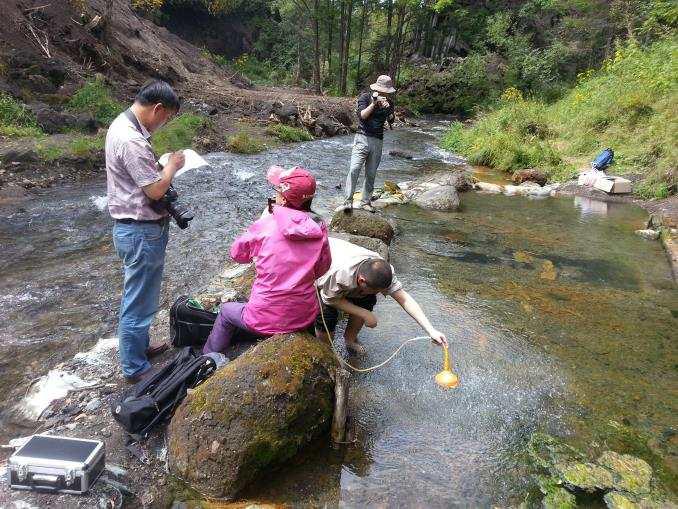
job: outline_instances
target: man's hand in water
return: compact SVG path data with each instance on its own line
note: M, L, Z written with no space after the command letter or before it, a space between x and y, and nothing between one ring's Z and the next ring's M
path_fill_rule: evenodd
M436 330L432 330L434 331L431 331L430 336L433 341L441 346L447 347L448 346L448 342L446 336L442 333Z

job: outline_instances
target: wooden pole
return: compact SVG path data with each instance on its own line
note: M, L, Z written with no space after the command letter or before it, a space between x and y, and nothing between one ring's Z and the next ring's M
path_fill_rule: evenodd
M335 406L331 429L331 434L332 442L337 445L345 442L346 432L347 409L349 390L349 381L350 373L343 368L339 367L336 372L335 391Z

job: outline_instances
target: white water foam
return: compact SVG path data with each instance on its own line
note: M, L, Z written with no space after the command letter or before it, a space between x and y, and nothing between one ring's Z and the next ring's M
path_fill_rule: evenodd
M22 500L17 500L13 502L14 506L13 505L14 509L39 509L39 508L30 504L29 503Z
M117 349L119 340L116 336L111 338L101 338L92 349L86 352L80 352L74 356L74 360L81 360L91 365L101 365L110 363L111 354L111 350Z
M55 369L50 371L47 375L42 377L38 382L33 385L29 393L18 405L19 410L27 417L34 420L38 418L43 411L47 408L52 401L65 397L71 389L75 389L89 387L95 385L97 381L85 381L75 374L62 371L62 370Z
M433 155L446 163L455 165L467 163L467 160L459 155L449 151L436 146L431 146L432 151Z
M239 179L244 181L248 180L255 175L255 172L244 170L235 170L234 173Z
M104 211L107 208L108 204L108 197L105 195L101 196L92 196L91 195L90 200L95 207L100 211Z

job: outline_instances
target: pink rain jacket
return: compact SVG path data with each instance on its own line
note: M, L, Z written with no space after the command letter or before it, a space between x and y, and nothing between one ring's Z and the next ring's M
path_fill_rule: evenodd
M243 321L250 328L263 334L285 333L303 329L313 323L319 310L313 282L330 268L331 258L326 227L323 222L316 222L308 213L281 206L275 206L272 214L261 218L251 225L245 233L236 239L231 248L230 255L237 263L247 263L254 261L256 272L250 299L243 310Z

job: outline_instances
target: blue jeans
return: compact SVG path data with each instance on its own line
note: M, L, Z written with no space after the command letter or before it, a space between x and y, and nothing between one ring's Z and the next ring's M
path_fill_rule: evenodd
M151 367L145 352L149 345L149 329L154 316L158 308L169 226L167 221L161 224L151 223L121 223L116 221L113 230L114 244L117 254L123 262L124 270L124 285L119 315L118 335L119 341L119 357L123 374L128 377L142 373Z

